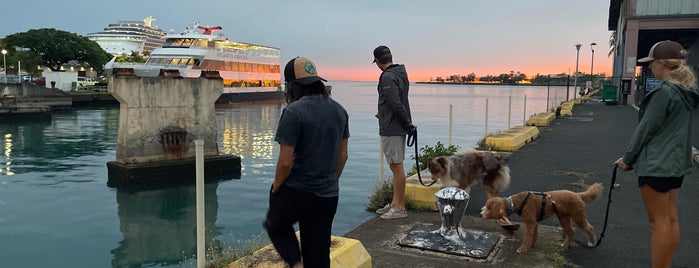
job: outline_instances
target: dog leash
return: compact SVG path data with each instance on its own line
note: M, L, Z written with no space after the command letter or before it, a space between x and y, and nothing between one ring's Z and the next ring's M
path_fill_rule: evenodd
M426 184L423 181L421 177L420 167L419 163L419 159L417 137L417 128L412 127L414 128L407 132L407 146L410 147L414 147L415 152L415 156L416 166L419 182L424 186L428 187L433 185L433 184L437 182L438 181L433 178L433 182Z
M617 171L618 168L615 164L614 167L608 194L608 200L606 209L604 222L602 231L599 237L599 238L594 246L587 246L589 245L583 243L576 240L577 243L583 246L590 248L594 248L600 245L605 233L608 221L609 211L611 201L612 190L616 189L615 188L616 179Z

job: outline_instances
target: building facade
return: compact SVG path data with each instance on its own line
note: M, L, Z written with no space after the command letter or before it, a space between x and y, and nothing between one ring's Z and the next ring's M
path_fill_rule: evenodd
M613 31L610 39L611 55L614 59L613 70L614 83L617 88L618 99L623 105L638 104L648 90L652 89L655 81L647 63L637 63L639 59L647 56L653 44L660 41L669 40L680 42L690 53L687 57L688 64L694 68L695 72L699 73L699 10L699 0L673 0L669 1L647 0L610 0L608 30Z

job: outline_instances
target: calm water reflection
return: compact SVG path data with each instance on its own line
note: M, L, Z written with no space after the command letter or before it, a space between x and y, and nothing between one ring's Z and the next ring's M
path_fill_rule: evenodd
M4 144L0 158L0 267L40 267L48 264L54 267L141 267L149 266L193 267L196 262L192 258L196 251L196 220L194 186L134 191L118 190L106 187L107 175L106 162L114 160L119 113L118 107L82 107L67 111L57 111L49 118L41 120L0 121L0 136ZM207 240L216 241L226 247L236 247L252 237L264 236L261 225L267 206L268 191L273 179L278 147L273 138L283 105L279 103L217 107L218 149L221 153L241 156L243 167L239 179L206 184L206 212ZM464 149L471 149L485 134L485 98L489 100L489 132L506 129L510 120L512 126L519 125L530 115L547 109L547 94L559 101L565 96L565 88L556 88L547 93L546 87L462 86L411 85L411 102L414 120L420 131L420 145L434 145L437 141L448 142L449 105L453 106L453 143ZM340 182L340 201L333 228L333 234L341 235L374 216L363 209L379 175L375 82L333 82L333 97L345 106L350 114L350 157ZM523 99L527 96L526 113ZM413 155L408 149L406 159Z
M118 206L119 228L123 236L117 247L111 250L114 257L111 263L113 267L139 267L144 264L153 265L179 265L182 260L180 256L196 256L196 196L195 187L177 187L172 189L129 192L120 190L116 191L116 201ZM218 198L217 193L218 183L210 183L205 185L205 203L206 241L216 238L220 233L221 228L216 226L218 210Z

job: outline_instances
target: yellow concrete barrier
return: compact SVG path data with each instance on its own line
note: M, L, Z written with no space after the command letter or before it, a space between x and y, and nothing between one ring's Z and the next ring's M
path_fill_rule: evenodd
M573 100L565 102L564 101L561 105L560 115L563 116L571 116L573 115L572 111L574 106L579 99L577 100Z
M551 122L555 119L556 116L555 113L549 112L545 112L547 113L542 113L536 114L528 119L527 121L527 125L532 126L549 126Z
M441 189L443 185L439 181L428 187L421 185L417 173L406 180L406 199L419 209L426 210L437 211L437 209L435 193ZM423 182L426 184L428 184L432 182L431 176L428 171L424 170L421 174Z
M331 236L330 268L372 268L371 257L360 241L353 239L335 236ZM272 245L270 244L256 251L252 254L239 259L227 266L229 268L246 268L250 267L263 268L282 268L287 267ZM297 236L300 234L297 231Z
M535 139L539 134L538 128L534 126L517 126L486 137L485 143L489 145L494 147L497 151L515 151L523 146L527 143Z

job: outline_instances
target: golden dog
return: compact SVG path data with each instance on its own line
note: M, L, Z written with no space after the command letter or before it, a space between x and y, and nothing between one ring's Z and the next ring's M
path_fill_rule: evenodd
M585 211L588 204L597 199L603 191L603 187L601 183L595 183L589 187L586 191L577 193L567 190L556 190L543 193L527 192L521 192L505 198L499 197L489 198L486 203L486 207L481 214L483 218L492 219L499 219L513 212L519 214L526 226L525 236L524 236L522 245L517 249L517 253L526 253L535 243L538 236L538 222L547 219L553 215L557 216L562 228L565 232L566 236L563 246L567 247L574 242L574 233L571 224L571 219L578 227L583 229L588 234L588 246L594 246L596 241L593 227L587 220Z

